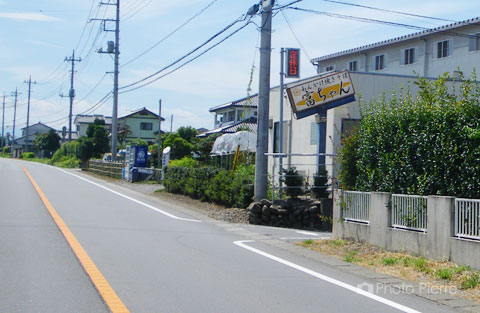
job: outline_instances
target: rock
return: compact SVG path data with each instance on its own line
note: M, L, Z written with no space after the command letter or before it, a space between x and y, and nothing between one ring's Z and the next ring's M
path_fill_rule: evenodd
M264 215L263 214L261 220L266 223L268 224L270 221L270 216Z
M266 199L262 199L260 202L262 206L265 206L266 205L270 207L272 205L271 201L270 201Z
M262 221L260 218L255 218L257 217L250 216L249 219L249 223L252 224L257 225L261 225Z
M283 209L277 209L278 215L285 216L283 215L288 215L289 212L287 210Z
M262 208L262 216L270 216L271 212L271 208L269 206L265 205Z
M255 202L251 203L247 208L247 211L258 213L261 213L262 209L262 208L261 204L257 202Z

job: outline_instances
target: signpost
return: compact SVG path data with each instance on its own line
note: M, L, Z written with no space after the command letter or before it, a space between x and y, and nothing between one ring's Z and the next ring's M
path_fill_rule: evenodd
M287 70L285 74L285 77L290 78L299 78L300 76L300 49L294 48L287 48L286 51L287 56L286 61L286 66Z
M355 91L348 70L343 72L335 73L329 75L314 79L294 85L286 89L287 94L293 111L297 119L299 119L351 102L355 101Z

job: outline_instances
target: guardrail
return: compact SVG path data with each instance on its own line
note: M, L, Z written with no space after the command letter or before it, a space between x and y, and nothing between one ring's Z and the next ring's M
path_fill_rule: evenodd
M370 207L371 193L369 192L348 191L344 191L342 201L342 216L344 220L365 223L369 224L370 220Z
M117 178L122 178L122 170L124 166L124 164L123 163L111 162L105 162L101 160L94 160L90 159L87 166L87 171L95 173L101 175Z
M393 194L391 203L392 207L392 212L391 216L392 220L392 227L397 228L426 232L427 228L427 201L428 197L426 196L407 195Z
M464 199L455 199L455 236L464 238L475 239L480 239L480 200Z

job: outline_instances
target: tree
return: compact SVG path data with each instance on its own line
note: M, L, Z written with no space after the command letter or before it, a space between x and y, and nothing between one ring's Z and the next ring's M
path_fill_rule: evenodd
M193 149L194 148L192 144L178 135L179 134L172 133L167 136L163 145L166 147L170 146L172 150L172 154L171 159L180 159L184 157L185 156L190 156Z
M199 156L198 160L204 162L208 161L214 143L217 138L223 134L213 134L209 136L204 138L199 138L194 148L195 151Z
M59 149L60 147L60 142L61 138L60 137L54 130L51 130L47 133L37 135L34 141L34 145L36 150L42 150L55 151Z
M101 157L103 153L108 152L109 150L109 139L108 132L104 129L105 122L104 120L96 118L93 124L89 124L86 132L87 138L91 139L92 149L90 157Z
M194 143L197 135L198 135L198 131L192 127L190 126L182 126L184 127L180 127L177 131L177 134L182 138L187 141L191 143Z

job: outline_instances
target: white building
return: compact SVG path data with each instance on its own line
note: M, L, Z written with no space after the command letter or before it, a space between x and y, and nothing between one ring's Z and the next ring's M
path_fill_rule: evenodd
M208 111L215 114L214 121L214 129L221 128L219 127L229 126L237 122L243 121L252 117L256 117L257 115L258 95L252 95L252 96L244 98L214 107Z
M76 130L78 137L86 136L86 132L89 125L94 123L95 119L104 120L105 122L105 128L110 134L111 130L112 118L101 115L76 115L75 119L74 120L74 125L76 126Z
M459 71L465 73L466 78L470 76L476 64L480 64L480 17L461 22L384 41L312 59L317 68L320 77L327 72L349 70L356 93L356 101L327 111L327 129L326 154L336 154L341 144L341 135L346 132L360 119L359 100L360 96L366 103L385 94L387 98L394 91L409 86L414 93L416 89L413 83L419 75L429 79L435 79L446 72L455 77L459 77ZM284 121L283 151L289 153L318 153L318 126L314 115L299 120L295 119L288 101L285 96L283 109ZM278 152L279 88L271 88L269 112L270 123L269 140L269 152ZM301 157L292 156L283 163L293 166L310 178L316 171L317 157ZM329 174L337 175L334 158L327 157L326 163ZM273 159L269 157L269 171L273 172Z

